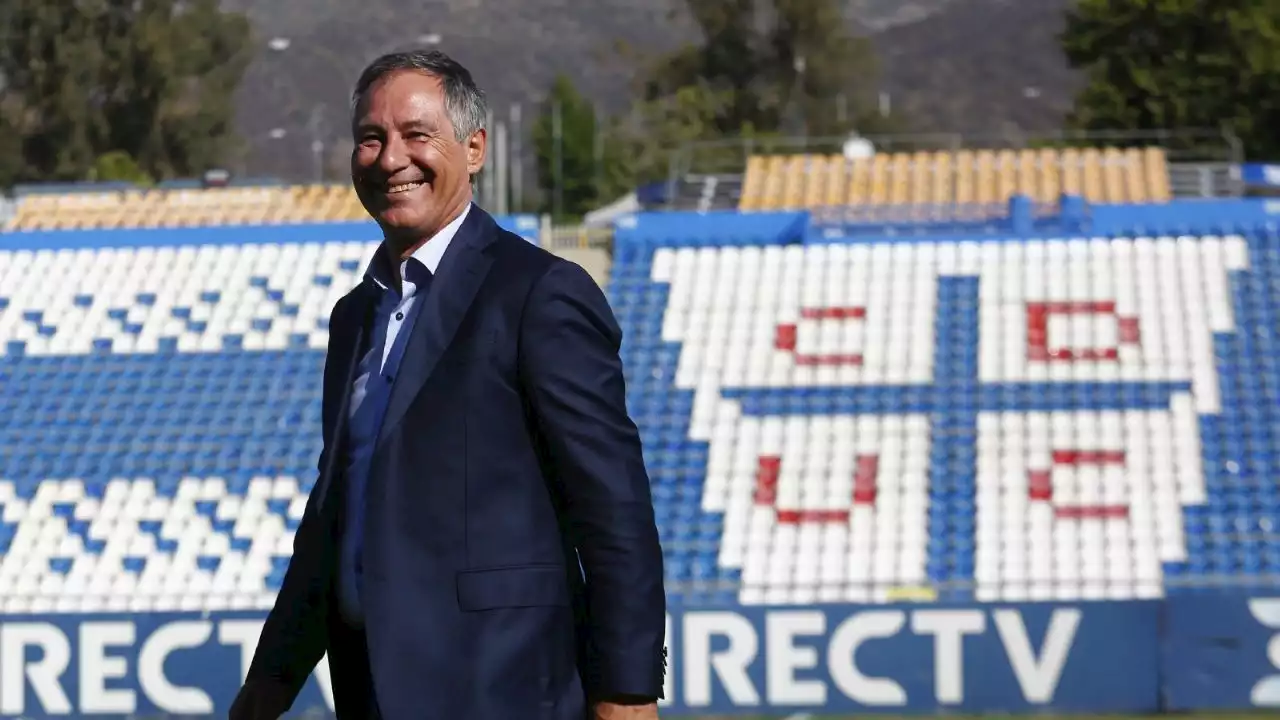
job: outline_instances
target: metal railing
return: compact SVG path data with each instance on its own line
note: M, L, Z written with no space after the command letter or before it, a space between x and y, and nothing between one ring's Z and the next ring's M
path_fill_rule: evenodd
M0 230L6 229L16 215L16 201L0 194Z
M539 235L539 240L542 247L552 251L571 249L602 249L611 252L613 243L613 229L609 227L590 227L582 225L570 226L555 226L545 225Z
M1194 175L1196 180L1175 180L1175 195L1180 188L1185 196L1200 197L1211 191L1216 196L1240 194L1229 181L1230 168L1244 161L1242 142L1227 130L1184 129L1147 131L1064 131L1032 134L1012 132L981 134L942 133L923 134L870 135L865 137L878 152L955 151L967 149L1103 148L1160 147L1164 149L1173 175L1177 166L1197 168L1183 173ZM680 183L694 177L716 176L741 179L749 157L756 155L787 154L842 154L849 137L740 137L687 143L672 151L669 161L668 198L676 198ZM1208 179L1198 179L1207 171Z
M949 151L984 149L997 150L1012 149L1158 146L1165 149L1170 162L1239 164L1245 158L1240 140L1226 130L1198 129L1145 131L1062 131L1031 134L1019 133L964 134L960 133L869 135L864 138L879 152ZM671 154L671 168L674 177L714 174L741 174L749 156L775 154L841 154L849 137L743 137L685 143Z
M1238 164L1226 163L1174 163L1169 165L1170 190L1175 198L1206 198L1239 197L1244 195L1245 186L1240 177Z

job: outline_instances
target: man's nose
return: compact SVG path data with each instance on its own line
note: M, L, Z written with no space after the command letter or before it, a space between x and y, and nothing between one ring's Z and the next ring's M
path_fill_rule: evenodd
M391 135L385 141L378 159L378 167L388 178L409 166L407 146L402 138L398 135Z

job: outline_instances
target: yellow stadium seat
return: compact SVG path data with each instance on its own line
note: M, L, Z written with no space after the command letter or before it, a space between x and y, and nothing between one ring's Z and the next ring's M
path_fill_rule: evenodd
M911 156L906 153L894 153L890 160L889 204L897 206L909 203L911 199Z
M89 223L92 218L94 203L91 195L78 193L62 196L60 212L62 227L68 229L82 229L90 227Z
M273 189L273 199L264 210L264 224L280 224L288 209L294 203L298 188L289 186Z
M194 194L193 213L193 223L199 226L217 224L225 224L228 213L228 207L234 190L227 188L211 188Z
M1061 175L1062 163L1058 150L1046 148L1039 151L1036 156L1038 183L1043 201L1049 203L1057 203L1062 193Z
M1103 192L1104 202L1111 203L1123 203L1129 201L1125 178L1126 171L1124 154L1117 148L1109 147L1101 151L1100 158L1104 188Z
M997 201L998 195L998 181L996 177L997 171L995 165L996 160L994 152L988 150L978 150L975 156L976 176L976 202L983 205L988 205Z
M279 222L288 223L300 222L314 202L314 193L311 186L299 186L293 189L292 201L283 207L279 217Z
M51 197L50 211L39 226L43 229L73 229L76 218L76 207L73 199L62 195Z
M315 219L330 221L336 219L337 214L340 203L338 192L338 185L324 186L320 191L320 200L318 206L318 211Z
M128 225L136 227L158 227L162 221L165 213L166 193L154 190L146 193L131 210L135 213L134 220Z
M843 204L847 193L848 162L843 155L833 155L828 160L827 173L822 202L823 206L839 206Z
M95 228L107 228L115 226L119 213L119 209L124 199L124 192L110 192L96 195L91 201L84 218L85 226Z
M1122 151L1124 193L1129 202L1140 203L1150 202L1145 181L1142 152L1134 147Z
M252 222L253 207L248 188L229 188L224 190L216 206L211 209L217 223L225 225L242 225Z
M883 154L876 154L871 161L869 184L868 203L874 205L888 204L891 195L890 185L892 181L891 157Z
M1083 168L1083 158L1078 150L1073 148L1068 148L1063 150L1060 156L1061 176L1061 190L1063 194L1074 196L1080 196L1084 193Z
M767 158L766 165L765 182L764 182L760 208L768 210L778 209L782 205L784 180L784 164L786 159L782 156L774 155Z
M829 174L829 167L832 159L822 155L811 155L808 161L809 165L806 175L806 181L804 185L804 192L803 207L811 209L822 207Z
M977 201L976 184L975 159L972 152L968 150L962 150L955 153L954 158L954 169L955 185L953 198L955 203L961 205L967 205Z
M1082 164L1083 194L1086 200L1091 203L1106 203L1105 182L1102 165L1102 155L1098 148L1087 148L1081 152Z
M871 188L871 178L874 165L874 158L862 158L853 160L850 164L849 177L846 194L846 204L852 206L864 205L870 202Z
M1148 190L1148 195L1152 202L1168 202L1172 197L1169 179L1166 152L1160 147L1149 147L1144 152L1143 173Z
M352 188L346 188L342 196L343 219L349 221L360 221L367 220L368 216L360 201L358 196Z
M1025 195L1038 203L1045 202L1040 183L1037 165L1038 157L1035 150L1025 149L1017 152L1016 169L1016 192L1021 195Z
M58 200L58 207L56 213L56 221L58 229L80 229L84 222L86 204L83 197L73 194L62 195Z
M803 155L795 155L786 157L783 173L783 188L781 205L782 209L798 209L803 207L808 170L808 157Z
M142 192L138 190L128 190L117 194L114 206L102 214L100 226L106 228L114 228L127 227L124 223L128 209Z
M923 205L928 203L931 195L932 187L931 177L933 168L932 153L921 151L910 155L910 167L908 179L907 202L913 205Z
M293 187L292 200L282 208L277 221L286 224L302 222L309 214L313 213L317 200L314 187L310 185Z
M190 203L186 190L158 192L156 207L156 222L158 227L184 227L188 225L188 207Z
M929 182L930 188L926 196L925 202L935 205L949 204L952 200L954 183L956 177L955 171L952 165L952 155L947 152L928 153Z
M765 157L754 155L748 158L744 175L739 204L739 210L756 210L760 208L765 176Z
M259 225L263 223L263 216L265 212L264 195L264 190L257 188L239 188L235 196L234 204L230 209L230 216L236 224L244 224Z
M1018 154L1012 150L1003 150L995 153L996 179L996 185L994 203L1005 203L1018 192Z
M31 202L32 198L29 196L19 200L11 226L17 230L34 230L37 226L39 215L38 203Z
M241 225L247 222L250 210L249 210L244 188L222 188L212 200L208 207L206 216L211 223L219 225Z
M73 195L64 195L55 199L56 207L53 218L53 227L60 229L74 229L78 227L80 220L81 203Z

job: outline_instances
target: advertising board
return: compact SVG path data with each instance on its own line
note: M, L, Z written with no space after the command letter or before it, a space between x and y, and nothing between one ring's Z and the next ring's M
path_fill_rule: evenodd
M1158 697L1158 604L1153 602L1005 605L830 606L712 609L673 608L668 621L670 653L664 715L875 711L896 713L1055 710L1076 712L1153 711ZM248 667L265 616L251 613L167 614L130 615L31 615L0 618L0 716L224 715ZM293 709L299 713L333 707L327 664L322 662Z

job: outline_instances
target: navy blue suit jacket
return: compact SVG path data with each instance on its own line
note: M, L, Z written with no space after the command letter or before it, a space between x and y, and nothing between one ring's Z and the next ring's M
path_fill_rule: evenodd
M582 720L592 699L623 695L661 697L665 664L665 604L661 553L637 429L626 412L619 349L622 334L602 293L585 271L499 228L489 215L474 207L443 258L406 349L375 451L369 482L365 529L363 599L367 619L364 637L353 635L338 621L334 596L338 507L342 501L342 440L353 375L376 293L367 280L335 305L325 370L320 474L295 537L294 554L232 715L245 718L274 717L287 710L323 653L328 651L339 717L363 717L371 690L386 720Z

